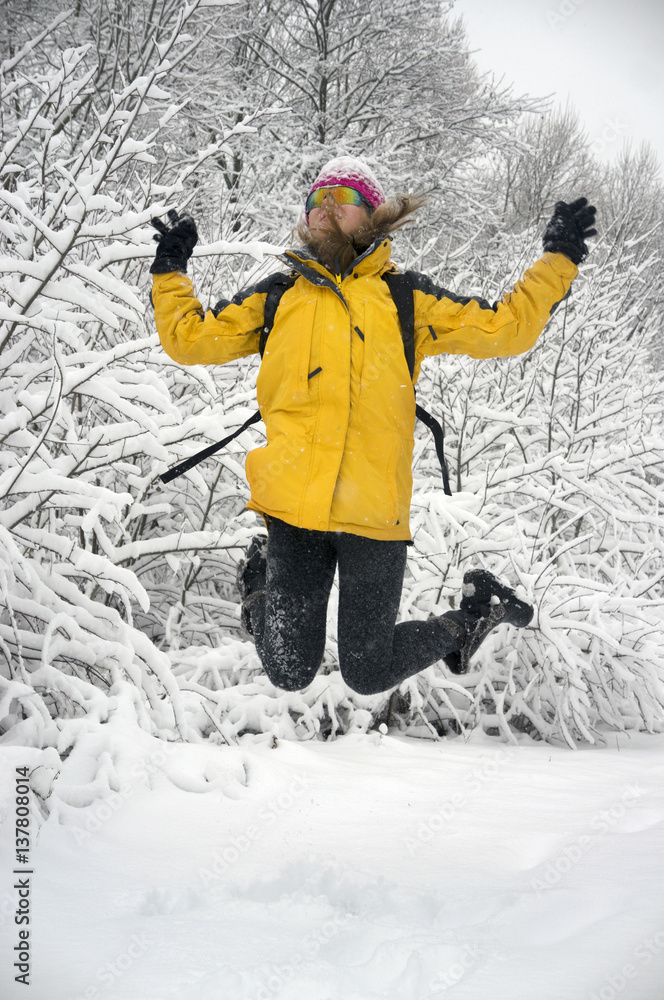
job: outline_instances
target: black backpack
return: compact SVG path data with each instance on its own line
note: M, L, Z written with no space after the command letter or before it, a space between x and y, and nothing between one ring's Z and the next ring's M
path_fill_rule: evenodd
M408 272L402 273L388 272L381 276L388 285L396 307L399 319L405 355L411 379L413 375L415 362L414 333L415 324L413 292L413 284ZM260 335L259 350L262 359L273 326L277 309L282 296L294 283L298 275L277 274L272 281L266 295L264 311L264 324ZM246 429L261 419L260 411L256 411L236 430L221 441L207 447L160 475L158 479L167 484L226 446ZM416 415L432 432L441 469L444 492L452 496L444 454L443 431L439 421L416 403Z

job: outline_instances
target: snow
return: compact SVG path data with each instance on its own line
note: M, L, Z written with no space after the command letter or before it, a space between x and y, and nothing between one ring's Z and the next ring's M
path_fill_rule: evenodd
M664 912L662 850L664 846L664 736L607 736L607 746L572 750L524 740L512 747L482 735L434 742L374 732L327 741L278 741L269 736L244 738L237 746L163 743L116 719L83 738L62 766L53 750L3 747L0 792L3 890L0 896L0 947L3 953L2 996L11 998L25 995L12 979L6 957L17 938L9 865L13 852L13 767L43 765L32 776L43 797L61 766L49 799L49 819L32 818L32 1000L257 1000L424 1000L448 996L458 1000L614 1000L661 1000L664 977Z

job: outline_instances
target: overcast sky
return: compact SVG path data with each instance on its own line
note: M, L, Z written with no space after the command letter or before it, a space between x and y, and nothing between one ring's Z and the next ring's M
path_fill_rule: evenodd
M552 94L563 107L570 99L593 143L593 150L603 159L612 159L627 140L636 148L643 140L650 141L664 167L664 0L455 0L454 13L463 17L477 65L515 83L515 92L538 96Z

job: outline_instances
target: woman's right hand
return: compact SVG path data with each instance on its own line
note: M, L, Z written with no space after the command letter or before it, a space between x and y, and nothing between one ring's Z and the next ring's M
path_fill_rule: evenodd
M186 273L188 261L198 240L198 235L196 225L192 217L187 214L180 215L174 210L169 210L168 215L168 223L164 223L158 218L152 218L151 223L158 232L153 238L158 244L155 260L150 269L151 274L161 274L173 271L180 271Z

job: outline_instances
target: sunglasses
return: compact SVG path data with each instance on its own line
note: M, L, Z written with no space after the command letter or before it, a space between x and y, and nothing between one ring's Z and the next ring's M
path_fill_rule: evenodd
M315 190L309 195L306 204L306 212L308 213L314 208L322 207L323 203L328 196L332 198L337 204L346 204L360 206L366 203L359 193L351 187L343 186L335 186L333 187L322 187Z

